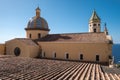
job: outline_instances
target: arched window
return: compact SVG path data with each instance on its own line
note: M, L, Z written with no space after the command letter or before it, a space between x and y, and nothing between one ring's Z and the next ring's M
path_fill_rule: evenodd
M29 34L29 38L33 37L31 36L33 35Z
M53 55L53 58L56 58L56 51Z
M44 55L45 58L45 51L43 55Z
M42 54L42 57L45 57L46 56L44 51Z
M65 55L66 60L67 59L69 59L69 54L67 52Z
M41 38L41 34L39 32L38 37L38 39Z
M99 55L96 55L96 61L99 61Z
M17 46L14 50L14 52L15 56L19 56L21 52L20 48L18 47Z
M96 32L96 29L94 29L94 32Z
M40 52L39 57L42 58L42 53L41 54Z
M97 25L100 26L100 24Z
M83 60L83 54L80 54L80 60Z
M93 24L93 26L96 26L96 24Z

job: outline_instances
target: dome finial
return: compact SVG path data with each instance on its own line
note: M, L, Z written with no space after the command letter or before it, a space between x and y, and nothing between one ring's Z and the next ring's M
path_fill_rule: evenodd
M40 10L39 5L36 9L36 10Z
M36 17L40 17L40 11L41 11L39 7L39 5L36 9Z

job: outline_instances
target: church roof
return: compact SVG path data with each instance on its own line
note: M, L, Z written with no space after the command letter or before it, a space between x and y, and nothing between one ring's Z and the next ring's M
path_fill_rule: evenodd
M98 33L77 33L63 34L50 34L45 37L42 38L37 41L44 42L72 42L87 43L109 43L110 42L106 37L106 35L102 32Z
M25 38L17 38L13 39L6 42L17 40L23 43L24 44L31 46L37 46L37 45L33 40Z
M36 18L37 17L32 17L29 21L27 26L28 27L24 29L28 30L33 29L34 31L34 29L47 30L49 31L48 23L47 22L44 18L40 17Z
M25 38L16 38L16 40L18 40L27 45L29 45L33 46L37 45L33 40Z
M91 20L100 20L100 19L95 10L94 10L90 19Z

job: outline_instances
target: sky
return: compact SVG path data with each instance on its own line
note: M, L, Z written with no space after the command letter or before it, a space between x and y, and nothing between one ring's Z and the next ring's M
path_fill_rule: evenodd
M115 43L120 43L120 0L0 0L0 43L4 43L6 41L16 38L24 38L26 37L26 33L24 29L25 28L27 27L28 21L29 21L31 17L35 16L35 9L39 6L41 10L41 17L43 17L48 23L50 30L50 34L67 33L77 33L88 32L88 23L94 9L96 11L98 15L101 19L101 31L103 31L104 27L104 23L106 23L110 35L112 36L114 44Z

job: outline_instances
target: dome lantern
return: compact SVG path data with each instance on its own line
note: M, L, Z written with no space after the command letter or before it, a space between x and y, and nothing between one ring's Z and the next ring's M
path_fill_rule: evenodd
M36 9L36 17L40 17L40 11L41 11L39 7L39 5Z

